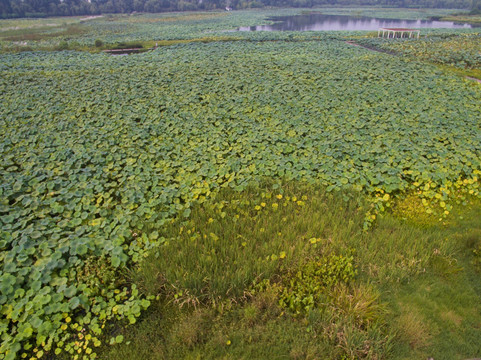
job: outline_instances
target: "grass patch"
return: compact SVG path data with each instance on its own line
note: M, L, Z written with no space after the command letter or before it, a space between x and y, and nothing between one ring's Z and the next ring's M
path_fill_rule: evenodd
M79 37L87 32L85 28L78 24L72 24L64 26L54 28L50 27L30 28L14 30L7 31L0 33L0 40L9 41L37 41L60 37L66 38L73 37Z
M134 328L121 332L129 343L101 348L101 356L110 359L186 359L209 358L261 359L276 358L301 359L404 359L433 357L437 359L470 358L481 355L481 320L480 309L481 283L477 275L481 240L480 205L475 201L454 210L450 223L418 223L404 216L409 206L379 219L375 227L365 234L361 230L365 207L355 194L326 193L321 189L296 183L273 189L272 185L254 187L242 193L227 190L220 193L214 201L195 206L189 218L175 220L162 230L142 229L165 243L149 255L137 269L131 272L132 279L145 293L157 295L158 299Z
M457 23L468 23L472 24L477 25L481 24L481 16L479 15L469 15L464 14L460 15L456 15L443 17L440 18L441 21L449 21Z
M149 22L154 22L152 23L161 22L167 22L190 21L199 21L215 19L221 17L227 16L228 14L224 12L211 12L209 13L176 13L175 16L165 16L157 18L153 18L146 20L142 18L142 23Z
M110 49L131 49L144 48L144 44L140 42L120 42L122 43L118 43L110 47ZM98 45L97 47L99 47Z
M165 293L173 296L176 302L196 305L203 304L215 304L223 301L236 302L245 297L247 289L253 284L268 279L279 273L280 269L293 267L302 259L315 253L321 253L340 237L355 236L363 219L363 208L351 203L348 209L337 206L339 199L331 194L323 195L307 188L296 188L288 185L277 193L266 189L248 190L241 199L231 191L221 195L217 202L194 208L188 221L179 220L172 223L157 235L164 239L165 243L143 263L139 273L142 277L136 279L145 288L147 293ZM342 227L339 218L347 212L352 220L352 226Z
M460 76L465 77L470 77L481 80L481 69L465 69L457 67L445 65L435 64L437 66L442 70L447 73L453 73Z
M205 43L215 42L230 41L238 41L242 39L227 37L204 37L202 38L186 39L170 40L146 41L124 42L118 43L111 45L107 45L95 46L98 48L100 47L104 49L129 49L136 48L151 49L155 47L170 46L179 44L198 43L198 42ZM95 51L95 49L91 49L89 50Z

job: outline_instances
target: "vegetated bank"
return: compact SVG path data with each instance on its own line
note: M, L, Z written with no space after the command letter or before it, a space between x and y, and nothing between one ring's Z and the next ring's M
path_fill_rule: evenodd
M122 341L125 336L115 331L106 333L105 328L112 318L134 323L153 299L129 284L128 276L118 276L118 269L133 266L165 241L161 235L174 217L190 218L194 204L201 204L225 187L240 191L265 178L305 180L332 191L355 188L370 199L361 219L366 229L379 213L409 195L424 213L436 214L436 221L445 222L457 202L462 203L479 194L480 155L480 92L477 85L443 73L434 67L349 46L337 34L272 34L235 34L245 41L181 44L134 56L120 57L67 51L54 53L32 52L2 55L0 89L2 93L0 127L2 131L0 204L2 273L1 352L8 358L33 353L38 357L64 352L90 358L103 340L112 337L113 343ZM348 253L334 251L319 259L321 265L342 255Z
M469 358L480 354L479 283L481 236L479 200L470 199L467 206L457 207L448 224L441 225L434 216L426 214L422 204L408 199L397 204L393 213L379 220L375 228L366 233L361 230L367 204L354 192L326 193L325 189L299 182L284 184L266 182L241 192L225 189L213 200L194 207L189 219L177 219L158 233L165 242L130 272L131 281L147 294L155 294L157 299L136 326L126 329L117 324L110 330L124 341L122 345L100 348L101 357L112 359L180 359L202 357L208 358L265 359L280 357L296 359L396 359L433 357L437 359Z

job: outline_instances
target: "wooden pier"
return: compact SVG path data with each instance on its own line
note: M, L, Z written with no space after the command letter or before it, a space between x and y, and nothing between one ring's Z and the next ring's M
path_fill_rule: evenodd
M400 28L380 28L378 31L378 37L389 38L412 38L416 37L418 40L420 36L420 30L418 29Z
M133 48L131 49L114 49L102 50L105 52L112 55L113 55L132 54L137 53L145 52L151 49L139 48Z

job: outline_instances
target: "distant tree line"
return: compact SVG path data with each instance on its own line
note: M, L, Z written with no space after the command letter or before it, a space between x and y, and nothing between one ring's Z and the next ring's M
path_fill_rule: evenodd
M481 0L472 0L471 13L472 14L481 14Z
M371 5L401 7L455 8L471 8L473 12L481 11L481 0L0 0L0 17L5 18L26 17L30 16L34 17L57 16L90 15L105 13L157 12L226 9L224 8L238 9L262 7L268 6L277 7L311 7L321 5Z

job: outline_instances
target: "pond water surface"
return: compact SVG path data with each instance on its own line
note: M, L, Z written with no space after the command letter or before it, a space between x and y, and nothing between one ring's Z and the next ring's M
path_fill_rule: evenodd
M270 25L265 25L246 27L240 27L238 31L343 31L341 30L354 31L364 30L371 31L376 31L380 28L413 28L417 29L424 28L472 28L471 24L463 24L446 21L424 20L412 20L390 19L363 17L357 17L341 15L326 15L315 13L310 14L278 17L268 18L276 23Z

